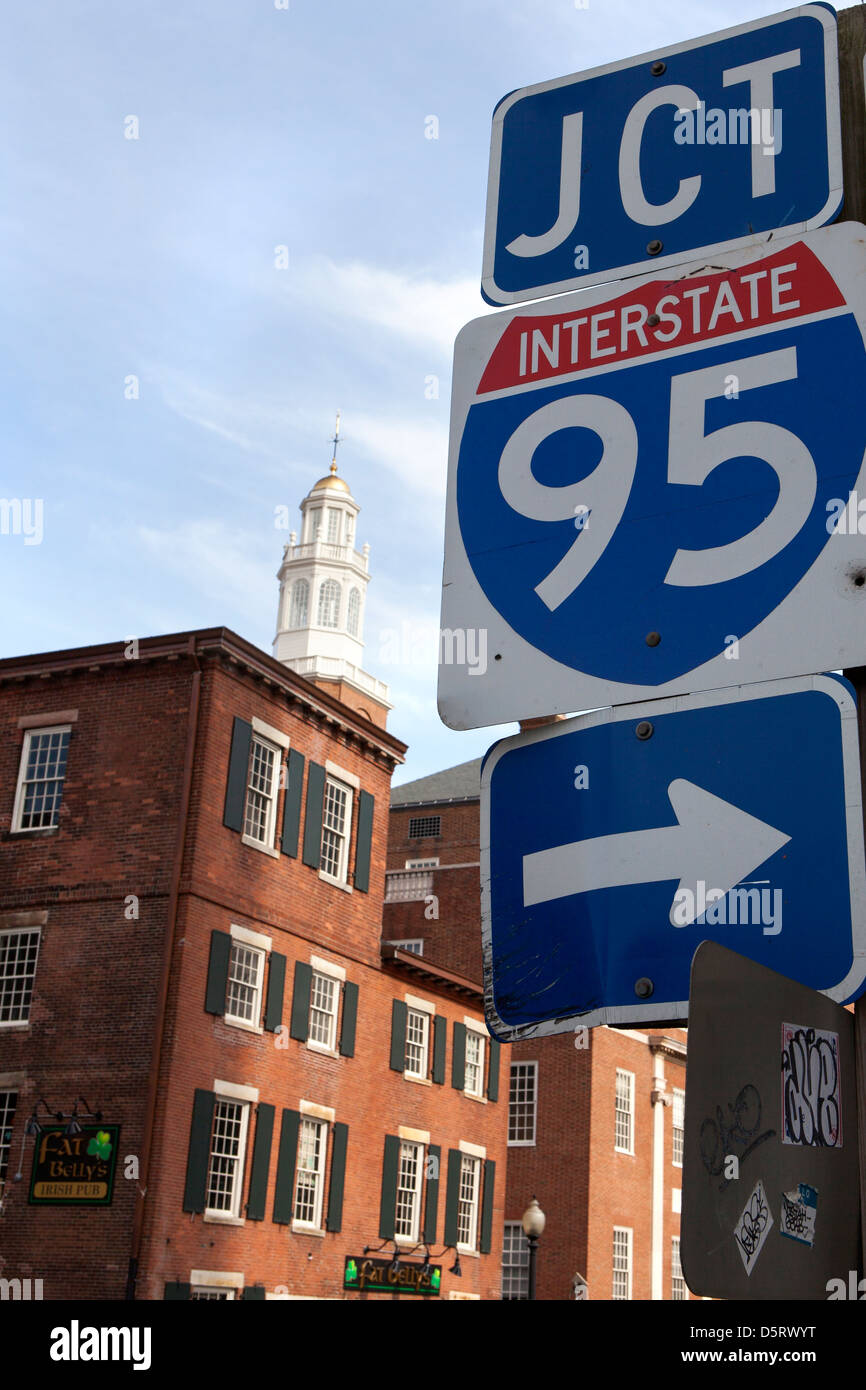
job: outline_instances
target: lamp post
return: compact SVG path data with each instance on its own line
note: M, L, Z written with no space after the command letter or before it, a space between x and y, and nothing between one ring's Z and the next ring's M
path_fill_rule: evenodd
M528 1300L536 1300L536 1260L538 1240L545 1228L546 1218L534 1195L522 1218L522 1226L529 1243L529 1279Z

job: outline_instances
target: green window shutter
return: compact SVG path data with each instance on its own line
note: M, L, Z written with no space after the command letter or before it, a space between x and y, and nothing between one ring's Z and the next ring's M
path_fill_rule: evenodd
M231 934L215 930L211 934L210 950L206 993L205 1010L210 1013L222 1016L225 1012L228 973L231 951Z
M497 1040L489 1038L489 1062L487 1094L489 1101L494 1102L498 1100L499 1094L500 1044Z
M433 1042L433 1058L432 1079L435 1084L444 1084L446 1071L447 1021L445 1017L436 1015L434 1019Z
M461 1161L461 1151L451 1149L448 1153L446 1197L445 1203L444 1242L447 1247L456 1247L457 1241L458 1211Z
M343 1003L339 1050L341 1055L348 1057L354 1056L359 989L357 984L350 982L345 982L343 989Z
M298 849L305 758L298 750L290 749L287 761L287 777L284 807L283 829L281 843L282 853L292 857L297 857Z
M184 1283L170 1282L165 1284L163 1300L189 1301L190 1297L191 1287L189 1283Z
M224 825L233 830L242 832L243 822L252 733L251 723L235 717L233 726L224 811Z
M431 1144L427 1150L428 1173L426 1185L423 1234L423 1239L429 1245L436 1243L436 1232L438 1213L439 1175L441 1160L441 1147ZM431 1168L436 1176L430 1175ZM435 1164L429 1161L435 1159Z
M325 1225L328 1231L339 1232L341 1229L346 1163L348 1128L346 1124L338 1122L333 1125L333 1139L327 1212Z
M302 859L304 864L318 869L320 862L325 778L325 768L311 761L308 772L306 804Z
M494 1160L486 1160L483 1164L483 1191L480 1230L480 1251L484 1254L490 1253L492 1246L493 1207L496 1164Z
M392 1006L392 1018L390 1064L391 1069L402 1073L405 1069L406 1035L407 1029L407 1006L405 1002L395 999Z
M215 1101L215 1095L211 1090L195 1089L183 1206L185 1212L202 1213L205 1208L205 1203L211 1134Z
M400 1141L397 1136L385 1135L380 1210L379 1237L386 1240L393 1240L395 1233L396 1209Z
M465 1025L455 1022L453 1026L452 1055L452 1087L459 1090L465 1090L465 1068L466 1038L467 1030Z
M300 1116L298 1111L283 1110L282 1115L273 1209L273 1221L282 1224L290 1224L293 1216L295 1190L295 1174Z
M249 1194L245 1213L249 1219L259 1221L265 1218L267 1188L275 1113L274 1106L259 1102L257 1109L257 1119L252 1161Z
M286 971L286 957L279 953L271 951L269 958L264 1027L266 1031L276 1032L281 1025Z
M241 1299L244 1301L266 1301L266 1291L263 1285L252 1285L244 1288L241 1292Z
M354 882L355 889L366 893L369 888L369 883L374 805L374 796L362 790L359 794L359 804Z
M305 1043L308 1036L312 973L311 964L299 961L295 965L293 994L290 1024L290 1037Z

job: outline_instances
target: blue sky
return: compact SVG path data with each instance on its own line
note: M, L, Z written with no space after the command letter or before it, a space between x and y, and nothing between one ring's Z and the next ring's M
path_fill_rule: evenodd
M392 687L391 730L411 746L397 783L480 755L501 731L452 732L440 724L435 706L435 631L438 625L452 342L460 326L486 309L478 291L491 112L499 97L515 87L611 61L777 11L778 3L618 0L442 0L290 0L286 10L267 0L71 0L67 3L19 5L5 16L0 99L0 164L2 496L44 499L43 542L0 535L1 656L226 624L269 652L274 634L278 566L286 532L274 528L275 507L296 504L328 465L335 410L344 412L340 466L361 506L357 541L372 544L365 665ZM125 138L129 116L138 118L138 139ZM438 118L438 139L425 138L429 116ZM138 378L138 399L125 398L129 376ZM279 246L288 247L288 269L275 265ZM396 631L403 660L391 661Z

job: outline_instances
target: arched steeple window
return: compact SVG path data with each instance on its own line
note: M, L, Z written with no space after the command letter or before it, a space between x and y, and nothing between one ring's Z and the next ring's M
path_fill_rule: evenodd
M319 590L318 613L318 626L335 629L339 626L340 587L336 580L330 579L322 583Z
M352 588L348 599L347 618L347 631L352 637L357 637L359 632L360 612L360 594L357 588Z
M290 628L298 629L306 627L308 622L309 594L308 580L300 579L294 582L292 590L290 621Z

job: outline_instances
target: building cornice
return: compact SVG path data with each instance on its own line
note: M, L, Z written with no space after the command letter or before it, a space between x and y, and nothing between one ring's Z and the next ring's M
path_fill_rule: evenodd
M174 661L192 657L216 659L245 672L301 707L309 717L355 738L394 765L403 763L407 745L365 719L229 629L222 627L139 639L135 662ZM132 662L124 654L130 642L124 641L10 658L0 659L0 688L34 680L48 681L53 677L78 671L93 672L116 666L129 666Z
M477 1002L480 1007L483 1002L483 993L480 985L456 973L434 964L423 957L383 941L381 948L383 962L398 968L402 973L406 973Z

